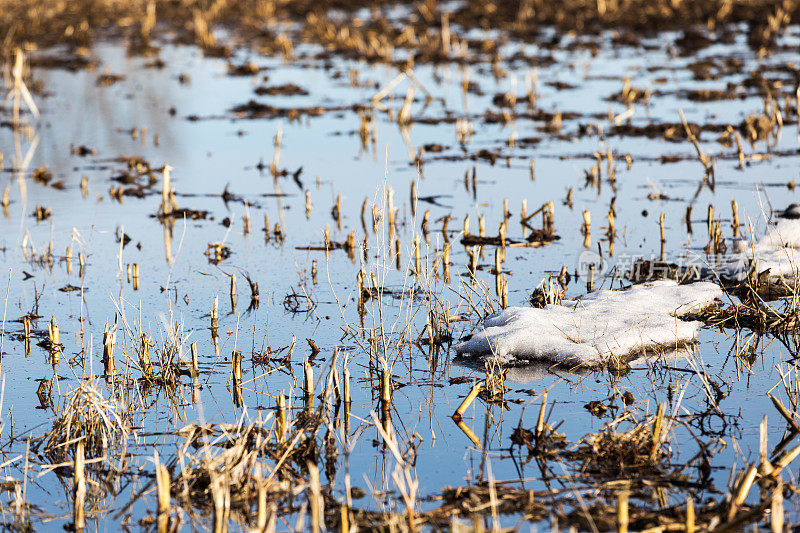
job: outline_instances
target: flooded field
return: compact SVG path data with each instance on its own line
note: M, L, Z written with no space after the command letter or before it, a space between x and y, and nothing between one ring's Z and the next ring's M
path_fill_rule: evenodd
M796 481L800 428L797 353L800 316L794 250L800 247L796 184L800 173L800 24L794 3L698 2L633 3L624 14L619 2L565 3L562 12L536 1L520 2L510 15L492 2L432 2L361 7L324 3L314 9L296 2L142 2L138 9L100 0L53 12L9 1L2 21L5 100L0 104L1 284L6 287L0 353L0 494L2 527L14 530L442 530L719 531L767 528L781 532L800 520Z

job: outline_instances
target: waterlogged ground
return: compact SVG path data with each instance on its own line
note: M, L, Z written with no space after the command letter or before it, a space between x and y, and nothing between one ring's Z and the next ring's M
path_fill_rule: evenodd
M290 59L238 50L230 60L205 57L199 49L163 41L156 56L129 55L121 42L99 43L88 52L95 69L36 68L36 58L60 56L61 49L29 52L39 120L23 109L24 130L0 129L4 181L10 202L0 225L5 296L2 353L2 466L7 477L22 480L34 527L57 530L72 521L70 474L41 467L49 461L28 448L28 438L48 433L67 393L88 375L101 375L103 326L118 319L117 373L137 378L139 332L162 344L175 321L182 325L183 359L189 361L189 343L196 342L201 375L194 390L187 375L178 391L136 386L124 394L102 381L101 390L134 409L128 473L111 481L89 516L100 530L136 525L156 509L151 484L153 451L173 459L182 440L171 433L190 423L229 422L273 416L277 394L286 393L296 413L302 408L302 360L312 356L307 337L321 349L312 359L317 394L324 388L335 349L339 367L346 358L352 375L351 454L334 459L333 494L344 500L345 480L364 491L355 507L403 510L391 472L395 465L369 415L381 412L376 370L381 364L363 349L356 280L362 259L341 249L323 252L326 225L332 241L344 242L353 230L359 249L367 240L365 271L386 289L381 302L368 300L363 325L424 338L431 291L437 298L436 314L467 317L446 326L456 339L470 332L488 296L497 309L493 245L480 251L477 290L467 274L468 254L458 240L468 213L473 234L484 215L487 235L496 235L508 200L508 238L521 240L520 209L525 199L529 215L552 200L557 241L542 247L507 247L503 267L510 305L527 305L532 289L567 265L569 297L587 292L587 264L595 263L594 287L623 287L622 274L639 258L658 259L662 254L658 215L664 213L664 260L707 265L707 208L712 203L726 240L731 237L731 199L737 202L743 234L760 234L771 211L795 202L799 163L796 103L778 94L793 94L798 28L792 27L773 54L760 58L744 45L744 33L688 56L679 54L669 33L630 47L602 36L591 47L568 35L550 48L505 43L499 64L419 66L393 86L397 68L331 57L311 45L296 46ZM408 345L390 356L395 384L390 416L399 441L416 443L415 467L420 511L437 506L441 489L487 481L528 489L582 494L579 467L561 462L526 461L526 447L511 449L514 428L535 428L546 389L549 422L573 444L631 407L643 418L662 402L680 423L667 435L671 465L687 464L685 488L655 489L643 506L679 506L690 493L698 504L727 494L731 468L758 462L760 422L767 414L769 451L785 436L786 425L765 393L770 391L791 407L781 376L793 387L794 338L704 329L692 357L636 364L627 372L572 373L539 367L509 369L504 404L477 399L463 415L476 443L449 418L476 381L485 377L484 364L458 360L449 346ZM746 163L740 168L735 144L717 142L728 123L736 128L766 107L753 72L769 79L784 121L779 137L742 145ZM156 217L161 203L161 166L169 164L178 207L208 212L207 217L165 224ZM714 163L714 183L703 183L705 170L680 125L679 109L689 122L705 127L698 141ZM57 360L42 346L51 316L58 321L63 348ZM232 351L244 352L241 399L230 385ZM438 252L443 250L442 217L449 217L449 283L443 279ZM732 99L700 101L686 97L701 89L726 90L736 86ZM628 106L619 101L626 79L650 98ZM403 130L383 109L399 114L411 85L410 124ZM424 277L414 275L413 236L421 235ZM519 117L502 120L505 93L517 94ZM630 127L671 124L677 133L639 135ZM151 165L153 178L131 177L130 157ZM30 352L26 354L21 316L35 314ZM233 109L252 100L269 106L252 118ZM255 93L294 83L300 95ZM216 345L210 327L215 296L220 303ZM223 243L231 254L215 264L211 243ZM396 230L389 235L387 197L397 209ZM584 209L592 213L588 248L581 230ZM613 202L615 234L611 256L607 214ZM467 119L473 133L459 140L457 119ZM245 75L232 75L230 68L248 63L259 68ZM787 521L799 519L795 500L786 499ZM507 527L525 518L522 512L498 518ZM526 78L534 81L535 107L528 106ZM265 238L264 217L282 233ZM246 276L259 286L259 299L253 303ZM362 139L360 113L374 117ZM371 98L387 85L391 87L370 112ZM270 170L279 137L278 178ZM700 450L709 461L698 484ZM602 153L597 181L586 178L597 162ZM12 100L3 107L3 121L11 120ZM422 235L422 220L429 210L428 237ZM683 219L692 205L692 234ZM230 276L236 274L235 300L230 297ZM795 466L787 467L783 479L794 481ZM341 194L339 223L331 211ZM697 76L701 61L714 76ZM49 209L49 216L36 218L38 206ZM278 529L295 525L293 513ZM138 264L138 281L128 274ZM529 223L541 228L540 214Z

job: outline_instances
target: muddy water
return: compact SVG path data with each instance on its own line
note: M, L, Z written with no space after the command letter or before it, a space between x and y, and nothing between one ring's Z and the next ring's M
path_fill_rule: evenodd
M665 213L665 260L706 264L706 208L712 202L730 238L730 200L738 201L740 218L758 234L771 207L791 203L797 194L786 184L798 178L797 125L790 115L775 144L745 145L745 153L773 154L739 168L735 148L721 146L714 131L701 135L702 149L715 157L715 187L700 186L705 172L689 141L582 132L591 124L612 132L608 116L624 113L627 106L607 99L623 90L623 78L653 94L624 124L679 123L680 108L693 124L736 125L763 108L763 98L745 90L738 99L699 103L685 98L682 90L723 89L757 69L794 83L774 67L797 58L792 51L758 59L737 41L705 49L700 58L741 60L737 72L709 81L696 81L687 66L698 58L679 57L657 39L638 47L602 46L597 53L564 45L555 51L506 44L505 58L518 52L543 64L532 70L529 59L501 63L510 76L496 78L487 64L468 67L482 94L462 93L462 66L419 66L407 137L385 113L375 112L375 142L362 146L356 110L399 74L394 68L334 59L315 59L316 47L297 48L293 61L238 52L231 63L251 62L262 69L250 76L230 76L228 62L204 57L197 49L163 44L157 66L152 58L129 57L122 45L105 43L92 48L96 71L33 69L45 92L35 95L42 119L31 118L28 135L15 140L10 128L0 128L0 146L11 203L0 225L2 271L8 275L2 362L4 445L8 457L23 456L10 468L21 477L27 437L48 432L59 397L86 375L102 373L102 326L115 318L161 342L171 322L181 322L190 342L197 341L202 387L195 402L188 391L173 397L156 388L141 400L149 407L138 416L138 460L146 464L155 444L165 457L177 451L170 431L196 421L230 422L267 415L282 390L301 406L301 360L310 354L305 338L312 338L321 350L313 362L320 390L336 347L349 358L353 382L352 431L363 428L349 459L351 483L368 491L393 491L391 458L377 444L378 432L364 422L380 403L370 384L370 360L347 329L358 330L356 275L360 262L341 251L302 250L322 245L325 225L334 241L344 241L351 229L362 242L361 203L367 198L368 269L377 272L386 287L398 294L416 286L411 245L426 210L430 210L430 260L443 242L440 218L450 215L451 282L437 281L436 291L454 314L465 311L467 254L457 240L464 216L470 214L473 233L485 214L487 234L495 235L503 216L503 199L509 198L509 237L522 237L519 215L523 198L529 213L554 200L557 241L544 247L508 248L505 265L511 305L525 305L532 288L565 265L570 273L599 261L594 286L616 287L633 258L661 256L658 215ZM509 455L510 435L515 426L534 427L542 390L555 402L548 420L572 442L604 426L623 405L619 395L629 391L646 412L662 401L691 424L670 434L674 462L688 461L698 452L696 438L716 442L711 460L713 486L725 492L730 466L758 460L758 424L767 413L771 445L783 436L784 424L766 396L794 356L791 340L703 330L697 352L691 358L637 365L626 375L553 373L544 368L512 369L505 406L475 401L464 417L482 444L476 447L449 418L473 382L450 384L455 377L483 378L483 368L456 360L445 344L432 358L426 346L406 348L397 356L392 419L399 436L419 442L416 470L423 498L449 485L523 478L527 488L570 487L569 469L544 472ZM110 187L134 188L115 179L128 168L120 157L140 157L155 168L170 164L178 206L209 212L205 220L176 221L170 232L155 216L162 198L160 182L119 200L109 194ZM526 76L536 76L536 109L564 115L560 132L542 131L545 121L521 117L505 125L484 120L495 94L513 91L524 100ZM27 499L42 507L41 527L56 529L70 520L67 494L55 473L28 472ZM383 321L397 331L410 321L414 339L424 328L427 311L421 299L384 296ZM394 191L402 258L397 270L385 226L373 233L371 205L384 209L389 187ZM251 100L281 108L332 108L318 115L246 119L230 110ZM51 315L59 321L64 348L56 365L36 342L45 336ZM245 353L242 406L235 405L229 384L231 352L238 349ZM615 155L616 181L609 183L604 159L601 186L587 185L585 173L609 147ZM101 503L111 521L145 481L138 478ZM292 345L291 369L252 363L252 356ZM494 295L493 248L484 249L478 276ZM25 354L20 317L30 312L38 315L31 353ZM309 94L257 96L254 89L294 83ZM757 357L750 371L729 355L749 340ZM399 112L410 82L405 79L380 104ZM452 119L469 117L475 133L461 146ZM215 265L206 254L209 243L224 242L232 255ZM616 214L613 258L604 232L612 198ZM269 172L278 131L282 137L278 167L289 174L275 179ZM215 296L219 298L218 354L212 342L210 314ZM281 225L285 239L265 241L264 216ZM593 214L589 249L580 230L584 208ZM259 305L251 307L246 273L259 285ZM574 297L586 291L585 278L573 279L566 292ZM380 322L379 304L368 302L366 325ZM44 165L53 175L47 186L34 180L33 172ZM342 196L341 229L330 215L338 194ZM612 407L595 417L584 406L594 400ZM132 508L133 523L149 512L141 499ZM37 221L34 215L37 204L52 209L49 220ZM104 71L123 77L109 86L97 84ZM433 144L419 166L408 153ZM35 260L53 242L53 265ZM468 321L451 325L456 339L472 328ZM295 310L285 297L293 293L309 296ZM383 502L369 495L357 504L379 510ZM138 289L128 280L127 266L139 267ZM475 169L477 190L465 187L464 174ZM688 234L683 218L691 203L694 233ZM481 149L500 154L494 163L474 155ZM236 303L229 296L230 274L237 275ZM42 400L36 394L42 379L52 392ZM130 351L134 338L120 334L120 344ZM666 493L667 502L680 503L686 495ZM72 245L72 273L62 259ZM95 150L87 155L72 154L70 146ZM411 182L420 200L412 214ZM796 27L785 37L787 46L798 39ZM251 219L251 233L244 234L243 217ZM86 257L82 278L77 253ZM307 216L306 191L314 208ZM317 261L316 283L310 272ZM120 246L122 232L131 240Z

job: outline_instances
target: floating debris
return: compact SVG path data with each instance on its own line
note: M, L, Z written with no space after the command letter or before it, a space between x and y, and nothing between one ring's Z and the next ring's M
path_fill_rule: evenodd
M272 86L260 86L254 89L255 94L262 96L267 96L265 95L273 96L277 95L284 96L293 96L297 95L302 96L306 96L310 93L305 89L293 83L287 83L287 84Z
M111 73L105 73L98 76L96 83L99 86L103 87L107 87L113 85L118 82L123 80L124 78L123 76Z
M232 252L230 248L221 242L208 243L205 254L207 257L209 262L213 264L218 264L227 259L231 256Z

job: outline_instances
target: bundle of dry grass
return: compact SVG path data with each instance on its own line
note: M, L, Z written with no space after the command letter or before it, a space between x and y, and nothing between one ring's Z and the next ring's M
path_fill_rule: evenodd
M270 499L285 495L289 487L288 482L278 480L266 484L259 474L270 434L262 427L252 424L248 426L227 427L220 425L194 426L189 429L181 452L186 466L181 476L174 481L174 490L179 494L185 495L194 505L228 517L232 510L241 517L248 516L252 505L262 488L272 494ZM202 441L202 445L196 453L187 453L189 446L198 445Z
M581 471L590 475L608 478L622 476L641 475L658 469L660 460L666 456L654 434L652 422L635 425L627 431L619 431L611 427L607 427L598 432L586 436L581 444L576 450L569 452L569 458L577 462Z
M215 523L232 518L239 523L257 526L262 530L268 514L275 515L277 505L285 512L292 504L290 500L309 485L308 464L315 465L318 453L316 435L321 418L314 423L307 418L305 423L281 439L271 429L271 417L248 424L227 424L189 425L178 432L185 440L179 452L184 469L173 481L173 491L186 505L213 512Z
M45 444L45 452L57 462L65 461L70 457L69 453L77 441L84 440L86 453L90 457L112 456L117 454L108 452L124 450L127 445L127 439L131 430L129 415L114 399L105 397L101 390L101 381L95 377L79 381L77 387L65 394L65 405L54 421L51 431L44 436Z

